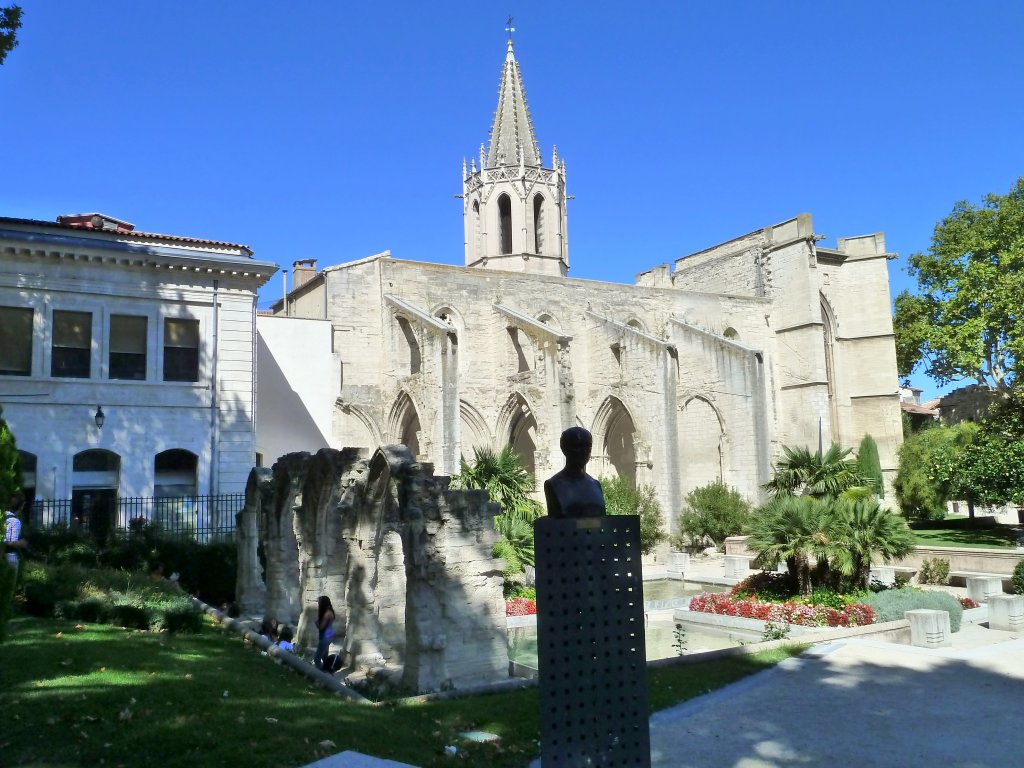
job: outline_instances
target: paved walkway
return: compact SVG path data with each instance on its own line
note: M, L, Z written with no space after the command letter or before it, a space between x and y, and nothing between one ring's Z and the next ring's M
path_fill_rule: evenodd
M925 649L871 640L844 640L817 646L797 657L717 691L655 714L651 719L652 768L811 768L837 765L858 768L911 768L915 766L940 766L944 768L1005 768L1024 764L1024 739L1018 730L1024 695L1024 637L965 622L948 649ZM347 753L316 764L317 768L331 768L394 765ZM722 558L694 562L687 579L721 579Z

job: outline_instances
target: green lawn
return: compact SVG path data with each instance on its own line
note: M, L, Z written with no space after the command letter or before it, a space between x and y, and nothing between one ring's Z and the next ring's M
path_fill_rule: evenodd
M0 647L0 752L6 766L157 766L167 768L213 765L246 768L299 766L347 748L420 766L451 765L441 750L448 744L459 744L460 765L523 766L539 753L536 689L440 702L372 707L344 702L246 646L238 637L210 624L198 635L171 635L19 617L9 624L9 640ZM772 665L800 650L793 648L700 664L650 670L648 683L652 712L697 696ZM498 745L456 742L457 732L479 728L502 736Z
M917 546L975 547L1000 549L1016 547L1016 529L1010 526L1000 525L988 526L972 525L968 517L947 516L944 520L911 522L910 526L914 532Z

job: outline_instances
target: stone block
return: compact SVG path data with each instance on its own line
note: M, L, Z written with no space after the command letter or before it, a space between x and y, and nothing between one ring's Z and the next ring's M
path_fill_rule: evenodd
M991 577L987 576L979 576L977 577L967 577L966 581L968 593L968 597L980 603L987 603L992 596L1003 595L1002 578L998 576Z
M989 625L990 629L1014 632L1024 632L1024 595L1009 595L1002 594L991 596L988 601Z
M870 581L879 583L887 587L891 587L895 585L896 581L895 568L890 566L872 566L870 570Z
M690 554L683 552L677 552L673 551L669 553L667 563L667 570L672 573L684 574L689 566Z
M949 613L941 610L923 609L916 609L904 612L905 617L910 621L911 635L911 642L913 646L928 648L947 647L951 645L951 629Z
M748 557L739 555L727 555L724 557L725 565L725 577L728 578L742 579L749 575L749 565L750 561Z

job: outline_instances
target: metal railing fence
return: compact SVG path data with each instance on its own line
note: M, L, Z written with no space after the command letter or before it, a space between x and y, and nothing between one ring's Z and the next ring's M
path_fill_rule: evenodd
M28 527L42 529L63 526L102 537L108 534L125 535L134 527L153 526L162 534L173 537L191 538L201 542L233 538L235 534L235 515L242 510L245 500L243 493L178 497L118 497L107 503L97 502L85 503L71 499L34 499L28 517Z

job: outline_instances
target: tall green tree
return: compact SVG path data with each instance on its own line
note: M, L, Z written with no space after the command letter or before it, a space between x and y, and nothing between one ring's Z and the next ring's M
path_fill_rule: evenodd
M871 435L865 434L857 450L857 459L860 471L871 489L880 498L884 498L884 480L876 441Z
M947 502L956 499L968 501L970 510L977 499L965 485L968 479L964 466L978 432L978 426L968 421L953 426L937 425L912 434L900 447L897 473L893 483L897 501L904 516L922 519L943 519Z
M17 448L15 438L3 416L3 409L0 405L0 505L5 509L10 495L22 487L21 476L20 455Z
M904 291L896 298L894 320L899 374L905 377L919 368L940 384L970 379L1007 396L1017 380L1018 364L1024 354L1024 319L1020 313L1024 302L1024 178L1020 178L1006 195L988 194L980 207L963 200L955 205L951 214L936 225L928 252L910 255L908 272L918 280L918 293Z
M7 56L18 44L17 37L17 31L21 26L22 7L15 5L0 8L0 66L4 63Z

